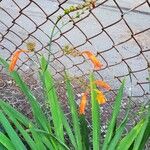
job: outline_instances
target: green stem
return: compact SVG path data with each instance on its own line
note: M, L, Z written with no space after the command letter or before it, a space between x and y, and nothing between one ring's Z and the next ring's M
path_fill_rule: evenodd
M53 37L57 35L60 31L54 32L56 27L58 23L61 19L58 19L55 24L52 30L49 43L49 50L48 48L49 52L48 57L47 64L45 68L45 71L47 69L50 59L50 54L52 42ZM61 29L71 21L69 21L67 22L60 27L59 29Z
M54 37L54 33L56 26L60 20L59 18L54 25L54 28L53 26L52 30L49 43L49 50L48 48L49 51L47 63L45 69L44 73L46 71L50 60L50 53L52 42L52 38Z

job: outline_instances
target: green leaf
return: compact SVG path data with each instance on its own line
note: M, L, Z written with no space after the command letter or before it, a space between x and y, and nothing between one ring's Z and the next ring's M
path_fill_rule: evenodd
M100 111L99 104L96 98L97 96L96 91L95 93L96 85L92 83L94 83L94 78L93 74L90 74L90 79L91 95L91 99L92 109L91 107L92 111L92 136L93 150L99 150L100 146L100 129L101 131L100 126Z
M147 141L150 136L150 106L146 116L145 117L144 124L136 139L135 140L133 150L140 150L144 149L144 147Z
M71 143L75 149L77 147L75 137L74 138L73 132L70 126L64 113L62 112L60 116L62 119L64 127L69 138Z
M71 129L69 124L67 120L65 115L60 106L60 103L58 102L56 92L53 86L54 86L54 85L51 74L46 70L48 69L45 69L47 65L47 63L44 57L42 57L41 62L41 67L42 71L40 73L40 77L43 84L44 89L45 93L45 99L48 99L48 101L50 105L51 110L53 113L53 117L55 118L55 124L57 132L58 132L57 127L58 126L60 125L61 126L60 130L62 130L62 126L63 124L64 128L66 131L71 143L74 146L72 147L76 147L76 143L75 138L72 132L72 129ZM61 121L60 124L58 123L58 119L62 119L60 120L59 121ZM52 109L52 105L51 103L53 103L53 107ZM59 113L59 115L54 115L55 114L56 114ZM46 75L47 79L45 77ZM51 92L54 91L54 93ZM53 102L50 101L53 100ZM52 89L50 88L53 87ZM50 77L50 81L49 79ZM47 91L47 95L46 93ZM49 93L50 92L52 93ZM54 98L56 99L53 99ZM59 112L56 112L57 111Z
M15 126L22 136L22 138L23 136L26 142L31 148L33 150L37 150L37 148L34 142L30 136L26 131L26 129L24 129L24 127L17 121L15 117L16 117L16 115L11 113L11 109L6 109L3 107L2 109L4 110L5 114L7 114L8 117Z
M130 109L130 104L129 102L128 107L126 113L126 115L123 120L119 127L117 128L111 141L109 145L108 150L115 150L117 145L121 138L121 136L124 130L125 130L126 124L128 120L128 117Z
M72 86L71 85L70 81L67 76L68 75L65 75L66 83L67 94L67 98L71 113L73 127L76 140L77 145L77 149L81 150L82 149L82 145L81 140L82 140L81 135L79 121L77 106L76 101L75 103L75 98Z
M12 116L14 117L26 127L28 128L30 123L32 122L27 118L27 117L23 115L14 108L8 103L3 101L3 100L0 99L0 108L5 112L9 111Z
M90 149L89 134L90 133L87 122L85 116L86 115L81 115L80 118L80 127L82 139L83 147L84 150L89 150Z
M116 123L117 122L117 118L119 114L121 105L121 101L123 96L123 92L125 84L125 80L123 80L122 84L118 91L118 93L115 99L114 105L113 107L112 118L109 124L105 139L104 138L104 143L102 149L103 150L107 150L109 144L113 137L114 132Z
M17 126L15 122L16 122L17 119L21 124L23 124L24 127L26 127L27 132L30 125L30 127L33 126L35 128L31 121L27 120L29 119L27 118L23 115L17 111L11 106L5 102L1 100L0 102L0 106L3 111L11 118L12 117L16 119L16 120L12 122L16 125L18 131L21 128ZM30 144L31 149L37 149L35 150L39 149L39 147L37 143L34 143L34 144L29 141L29 140L33 141L32 140L29 136L28 138L28 134L26 137L26 132L24 136L24 134L22 135L28 144L29 146ZM45 144L49 147L47 148L54 149L52 144L50 140L44 138L46 137L42 136L41 140L43 143L43 144L47 143ZM39 137L40 135L35 134ZM33 147L37 146L36 147L36 148ZM17 123L18 125L18 122Z
M47 65L47 63L44 57L42 57L41 60L41 69L40 76L42 80L44 89L47 99L48 103L49 103L52 116L53 123L54 125L54 129L56 136L62 140L63 142L64 140L64 136L63 125L62 120L60 116L61 112L60 109L59 102L56 90L54 86L54 82L52 78L52 76L48 70L49 69L45 69Z
M144 135L147 127L148 125L148 120L145 120L145 122L142 129L141 130L138 135L136 139L135 140L133 150L142 150L144 147L147 140L147 136ZM150 136L150 130L149 132L150 128L150 124L148 130L146 134L148 133L149 134L148 137ZM142 142L144 138L145 140L144 145ZM142 149L141 145L142 143L143 147Z
M48 150L50 150L57 149L57 145L53 143L55 143L56 142L51 143L49 138L48 138L45 136L41 136L41 139L43 143L46 147ZM51 139L51 141L52 141L52 140Z
M139 146L138 150L143 150L145 145L148 140L150 136L150 120L149 123L148 123L146 128L141 142ZM139 134L140 136L140 133Z
M29 102L31 106L33 113L34 116L39 126L46 130L47 131L51 131L51 129L49 123L46 118L42 111L42 109L41 109L39 104L34 96L26 84L22 79L19 74L15 71L14 71L10 73L10 76L14 79L16 83L20 88L24 94L28 99L27 99ZM7 62L3 59L0 56L0 64L2 64L8 71L8 66L9 66Z
M5 116L2 112L1 110L0 113L0 122L4 128L8 135L12 143L16 149L22 150L26 150L26 148L22 141L21 140L12 127Z
M7 137L1 132L0 133L0 143L8 150L16 150L10 139ZM0 146L0 148L1 148L1 147ZM4 148L3 147L3 149L4 149Z
M39 133L38 135L36 131L35 133L35 130L33 126L31 125L30 124L29 130L31 131L32 135L33 138L36 144L37 148L37 150L46 150L46 148L42 141L42 138Z
M59 145L60 147L66 150L70 150L66 144L62 142L63 141L59 139L55 136L54 135L42 130L37 129L33 129L34 131L41 135L41 137L48 137L47 138L47 139L51 139L51 138L55 141L57 146ZM43 136L43 135L44 135L45 136ZM46 138L45 138L45 139L46 139Z
M48 122L45 116L42 111L42 109L41 109L39 104L36 99L31 92L27 86L22 80L20 76L16 73L14 74L13 74L12 78L13 76L13 78L19 86L20 88L28 99L30 104L31 104L31 109L32 107L33 114L38 124L44 129L48 131L50 131L50 127Z
M73 133L72 129L71 129L66 117L64 113L62 112L60 115L60 116L62 119L64 127L68 136L70 140L70 143L74 146L72 147L76 148L76 141L74 136Z
M142 128L144 123L144 120L141 120L135 127L131 129L131 130L119 143L116 150L123 150L121 149L125 150L128 150L133 143L135 139L138 135Z

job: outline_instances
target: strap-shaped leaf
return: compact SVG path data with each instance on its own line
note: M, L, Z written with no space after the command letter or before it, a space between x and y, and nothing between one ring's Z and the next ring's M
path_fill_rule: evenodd
M141 120L135 127L131 129L131 130L119 143L116 149L117 150L123 150L121 149L125 150L128 150L133 143L135 139L138 135L142 128L145 120Z
M1 132L0 133L0 149L4 150L2 149L4 148L6 148L8 150L16 150L10 139L7 137ZM3 148L2 148L2 146L3 146Z
M112 138L114 133L115 127L117 120L117 118L119 114L121 105L121 101L123 96L123 92L125 83L125 80L123 80L121 87L120 87L117 95L115 99L115 101L113 107L112 118L110 122L109 123L108 129L106 135L102 149L103 150L107 150L109 144Z
M92 136L93 150L99 150L100 146L100 129L101 131L100 124L100 110L98 101L96 99L97 93L96 95L95 88L96 90L96 85L92 83L94 83L94 78L93 74L90 74L90 79L91 95L91 101L92 109L91 107L92 111L91 109L92 113Z
M0 113L0 122L4 128L10 139L13 145L16 149L22 150L26 150L26 147L25 146L17 134L14 130L9 122L1 110Z
M66 84L67 94L67 98L71 113L73 127L76 140L77 145L77 149L79 150L82 149L82 144L81 140L82 141L80 129L79 120L77 105L75 101L75 97L73 89L70 81L68 77L67 76L66 74L65 76Z
M49 123L46 118L40 107L39 103L38 102L27 85L26 84L22 79L18 73L16 72L18 71L14 71L10 73L10 76L14 79L16 83L20 88L26 97L30 104L33 112L33 114L39 126L47 131L50 131L51 129ZM9 66L7 62L3 59L0 56L0 64L2 64L8 71L8 66Z

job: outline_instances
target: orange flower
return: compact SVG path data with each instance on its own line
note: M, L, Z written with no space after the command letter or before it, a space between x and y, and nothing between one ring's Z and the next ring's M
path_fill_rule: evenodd
M19 55L23 52L30 52L26 50L20 50L22 49L19 50L15 52L14 53L11 60L9 67L9 71L12 72L14 69L16 65L18 58L19 60Z
M99 104L105 104L107 100L104 94L102 94L104 93L99 90L95 89L95 90L97 93L97 100Z
M79 113L80 115L85 114L85 110L87 99L87 93L83 93L82 97L79 108Z
M84 51L80 54L84 55L82 54L86 54L87 56L91 61L94 65L94 70L100 70L102 68L103 64L96 58L94 54L89 51Z
M94 82L96 85L101 87L107 90L111 90L110 84L109 86L106 82L105 82L101 80L95 80Z

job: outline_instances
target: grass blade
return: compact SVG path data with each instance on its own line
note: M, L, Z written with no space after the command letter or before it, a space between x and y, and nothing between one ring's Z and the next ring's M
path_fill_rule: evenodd
M16 74L13 75L13 78L19 86L23 92L27 97L31 106L33 113L34 116L39 125L44 129L48 131L50 131L50 127L48 122L40 107L40 106L36 99L31 92L27 86L22 80L20 76L16 73Z
M149 110L147 113L146 118L145 116L145 121L143 127L139 133L136 139L135 140L133 150L140 150L144 149L145 144L150 136L150 107Z
M0 133L0 143L8 150L16 150L10 139L7 137L1 132ZM1 147L0 146L0 148L1 148Z
M4 102L4 101L0 99L0 108L5 112L8 110L13 117L14 117L26 127L28 128L30 123L32 122L28 119L28 118L17 111L14 109L16 108L14 108L9 104L6 102Z
M0 112L0 122L4 128L8 135L15 148L21 150L26 150L26 148L22 141L21 140L12 127L5 116L2 112L1 110Z
M60 115L52 115L55 117L56 130L58 125L58 120L58 119L62 119L60 120L59 121L61 121L60 124L61 125L63 125L65 130L66 130L67 133L71 143L74 146L72 147L76 147L76 143L75 138L72 132L72 129L71 129L69 124L66 118L64 113L61 108L57 98L56 92L53 86L54 86L52 79L52 77L50 73L46 70L45 71L45 67L47 63L44 57L43 57L41 61L41 65L42 71L40 72L40 76L41 80L43 83L44 89L45 87L45 93L47 90L47 98L49 98L49 103L51 108L52 107L51 102L51 101L54 97L55 99L53 103L54 107L53 105L53 110L50 110L54 112L56 113L54 114L57 114L58 112L56 112L54 111L58 110ZM46 72L47 79L44 79L45 74ZM48 78L50 77L50 82ZM52 90L51 92L51 94L50 92L49 94L50 90ZM61 131L63 131L61 126ZM52 91L54 91L54 92L53 94ZM53 89L50 88L53 87ZM58 118L57 116L58 116L60 117ZM62 132L61 134L63 134Z
M150 136L150 120L146 128L141 142L138 148L138 150L143 150L145 145L148 140ZM139 134L140 134L140 133L139 132Z
M145 139L146 137L145 138L144 134L148 125L148 120L145 120L145 122L142 129L141 130L138 135L136 139L135 140L133 150L140 150L144 148L141 148L141 143L144 147L145 146L145 142L144 143L143 145L142 143L143 137ZM150 131L146 132L149 133L149 137L150 135ZM149 131L150 129L150 128L148 129ZM146 141L148 140L145 140Z
M15 126L22 136L22 138L23 136L26 142L30 147L32 150L37 150L37 148L34 142L27 132L26 133L26 129L24 129L21 125L15 118L15 114L12 114L10 109L7 109L3 108L3 109L5 113L5 115L6 113L9 118L10 121L11 119L11 121Z
M46 138L46 136L41 136L41 139L44 145L45 145L48 150L52 150L55 149L56 150L58 148L55 146L56 144L55 145L50 142L50 139Z
M5 102L1 101L0 104L0 106L5 113L7 112L7 114L9 117L13 116L11 117L15 117L15 119L16 119L21 123L28 129L30 125L31 126L32 125L33 126L32 122L31 122L24 116L17 111L11 106ZM37 145L39 144L35 143L33 145L33 141L32 144L29 140L29 138L32 142L32 140L29 136L28 138L28 134L26 137L23 133L24 140L25 139L28 144L29 146L30 144L31 149L36 150L40 148L38 147L42 147ZM50 140L46 139L44 138L46 137L42 137L41 140L42 141L48 145L48 148L53 149L54 149L52 145ZM17 121L13 121L13 122L16 126L19 131L20 127L17 126L15 122ZM36 135L39 136L41 135Z
M88 125L86 120L85 115L81 115L80 118L80 127L82 139L83 147L84 150L89 150L90 149L89 134L89 130Z
M44 90L47 96L47 100L50 106L51 114L52 114L52 118L54 126L54 130L57 137L61 139L63 141L64 141L64 137L63 126L62 120L60 116L61 110L60 112L59 102L56 90L54 86L54 82L52 78L52 76L48 70L48 69L45 70L47 63L47 62L43 56L41 59L41 70L42 68L40 75L42 79Z
M71 113L73 127L75 134L76 141L77 145L77 149L81 150L82 149L82 145L81 140L82 140L81 135L79 121L77 106L76 101L75 103L75 98L72 86L71 85L70 81L67 76L68 75L65 75L66 83L67 97Z
M64 143L59 139L52 134L49 133L42 130L37 129L33 129L34 131L42 135L43 136L44 134L44 137L48 137L48 139L51 139L52 138L57 144L58 145L62 148L66 150L70 150L66 144Z
M113 109L112 118L109 124L108 128L104 142L102 149L103 150L107 150L107 148L113 136L114 131L118 115L119 115L119 113L121 105L121 101L123 96L123 92L125 83L125 80L123 80L121 87L119 89L117 96L116 96L114 105Z
M71 129L66 117L63 112L62 112L60 116L62 119L63 124L67 134L70 140L70 141L74 148L76 148L77 144L76 146L76 141L72 131L72 129Z
M91 101L92 109L91 107L92 111L92 136L93 150L98 150L100 147L100 129L101 131L100 126L100 111L98 101L96 100L96 96L97 96L95 91L96 87L96 85L92 83L94 83L94 78L93 74L90 74L90 79L91 95Z
M123 150L121 149L125 150L128 150L133 143L135 139L141 130L143 126L144 122L144 120L142 120L133 128L132 129L119 143L116 150Z
M28 87L21 78L19 74L15 71L14 71L10 73L10 76L14 79L16 83L20 88L25 95L27 97L32 109L33 113L34 116L36 120L40 127L41 127L47 131L51 131L51 129L47 120L41 109L39 104L36 99L33 95L29 88ZM5 60L0 57L0 64L2 64L8 71L8 66L9 66L8 64Z
M31 125L30 124L29 130L31 131L32 135L33 138L36 144L37 148L37 150L46 150L46 148L42 141L42 139L39 133L38 135L36 131L35 133L34 127Z
M130 106L129 104L127 109L126 115L122 122L118 128L115 132L114 136L111 141L109 145L108 150L115 150L117 145L121 138L121 136L125 128L126 124L128 120L128 118L130 107L129 106Z

